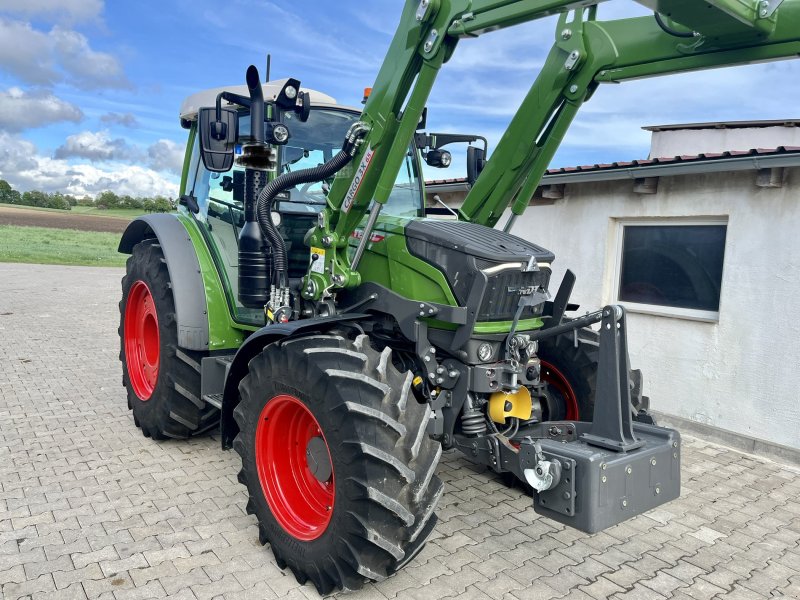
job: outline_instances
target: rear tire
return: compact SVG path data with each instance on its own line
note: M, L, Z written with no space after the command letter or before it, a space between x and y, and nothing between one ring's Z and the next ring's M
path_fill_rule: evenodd
M127 390L128 406L133 412L134 421L146 437L157 439L174 438L183 439L210 429L219 421L218 409L203 402L200 395L200 362L204 354L178 348L176 315L169 274L163 252L156 239L147 239L135 245L126 265L126 274L122 280L122 299L120 303L120 358L123 368L123 384Z
M249 363L249 372L239 385L241 399L233 414L240 429L233 446L243 459L239 480L248 487L247 512L258 517L260 543L270 543L278 565L290 568L301 585L310 579L321 595L336 589L358 590L366 582L383 580L416 556L437 523L434 510L444 488L435 471L442 447L427 436L426 428L430 414L429 405L417 403L411 391L412 374L399 372L391 363L391 349L375 352L364 334L352 342L336 335L295 338L269 345ZM304 458L314 452L330 461L320 472L316 467L321 461Z

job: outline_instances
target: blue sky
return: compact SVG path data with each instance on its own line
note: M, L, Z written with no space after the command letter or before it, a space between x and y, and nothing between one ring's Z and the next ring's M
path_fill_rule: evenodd
M400 0L279 1L143 0L136 2L93 0L0 0L0 176L20 190L35 189L93 195L104 189L135 195L175 194L185 135L176 117L183 97L205 88L242 83L246 67L253 62L262 69L267 51L273 55L273 77L297 77L308 87L329 93L345 104L358 105L364 87L371 85L395 28L402 4ZM798 60L689 74L603 87L583 109L554 160L553 167L647 157L650 137L640 126L665 123L797 117L794 100L800 67ZM485 134L494 145L535 76L551 44L556 26L552 18L461 42L453 60L443 70L429 101L429 130ZM636 2L616 0L600 6L601 19L647 14ZM448 171L428 170L428 178L461 176L458 163Z

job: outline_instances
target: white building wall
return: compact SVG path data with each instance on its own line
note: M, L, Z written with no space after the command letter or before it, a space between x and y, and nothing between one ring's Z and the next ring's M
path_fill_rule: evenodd
M718 324L628 312L629 349L632 367L642 369L645 381L644 393L649 396L654 410L800 449L800 168L786 170L784 187L773 189L755 187L755 171L661 178L657 195L634 194L632 180L567 185L565 198L550 206L532 206L516 223L513 232L556 252L551 290L555 291L567 267L578 275L572 301L580 303L582 312L613 302L612 280L616 257L616 218L725 216L729 217Z
M684 155L698 155L702 153L721 153L727 150L737 150L742 151L757 148L773 149L782 146L800 146L800 127L792 126L774 126L774 127L720 128L687 129L656 131L652 134L650 158L669 157Z

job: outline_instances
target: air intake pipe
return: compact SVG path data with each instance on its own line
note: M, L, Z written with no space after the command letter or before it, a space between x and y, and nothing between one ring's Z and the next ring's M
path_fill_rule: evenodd
M271 255L259 225L256 210L256 202L267 181L267 170L269 159L269 149L265 143L264 126L265 107L263 93L257 68L251 65L247 71L246 78L250 99L251 131L251 141L243 147L239 164L245 165L244 194L244 210L245 222L239 234L239 268L238 272L239 288L238 293L240 302L245 306L251 308L262 308L268 303L271 280Z

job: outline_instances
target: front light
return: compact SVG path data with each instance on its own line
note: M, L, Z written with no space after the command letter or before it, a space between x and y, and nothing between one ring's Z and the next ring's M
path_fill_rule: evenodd
M487 343L483 343L478 347L477 354L480 361L485 362L489 361L492 357L493 353L493 348L491 344Z

